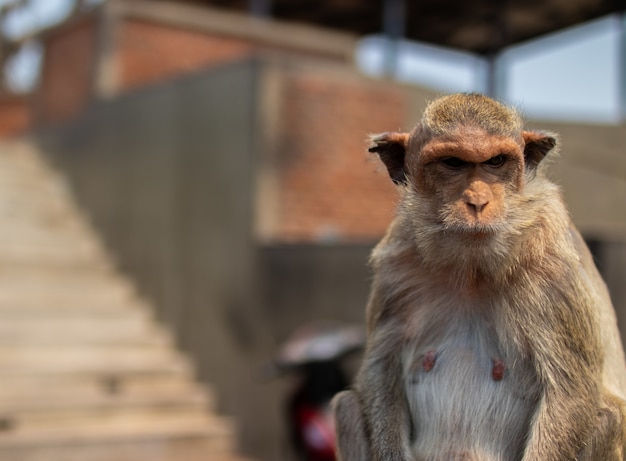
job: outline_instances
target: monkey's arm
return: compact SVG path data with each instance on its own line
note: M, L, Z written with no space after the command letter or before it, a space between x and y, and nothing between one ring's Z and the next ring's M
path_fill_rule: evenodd
M542 397L540 402L531 428L530 437L524 454L523 461L571 461L576 460L578 455L591 435L590 430L594 421L593 413L589 404L582 399L573 399L564 405L563 400L567 398L555 390L547 390Z
M402 331L400 326L390 323L376 327L372 334L366 357L357 383L356 390L361 397L364 404L363 412L366 420L366 429L369 435L371 457L373 461L403 461L408 459L410 428L410 423L404 385L402 358L402 344L398 332Z
M410 420L406 398L402 358L405 326L400 302L401 292L393 288L398 283L399 269L396 265L397 260L410 259L398 257L407 249L412 250L413 245L402 245L408 238L399 238L400 226L394 221L370 257L370 265L375 273L366 311L366 319L368 340L363 362L354 384L354 390L345 392L337 396L334 403L339 461L404 461L409 459Z
M576 461L594 461L598 460L607 461L624 461L626 438L626 428L624 420L624 404L621 399L607 393L603 398L603 404L597 411L596 423L590 438L583 450Z
M356 381L354 391L347 391L338 395L334 403L339 461L404 461L408 459L410 425L404 390L400 343L397 333L398 326L387 325L382 327L378 327L371 331L364 361Z
M548 291L553 296L545 300L547 308L541 311L542 322L527 317L526 329L530 325L534 326L532 333L526 337L534 354L533 358L541 384L542 390L531 427L523 461L574 461L593 436L593 429L597 424L598 409L602 407L602 369L601 342L596 317L592 314L596 301L575 277L568 281L562 280Z
M602 405L597 414L597 422L595 426L595 431L580 457L578 461L593 461L597 459L601 459L606 461L623 460L626 453L626 410L624 401L626 389L626 362L616 317L608 289L595 264L592 256L584 240L576 228L572 225L570 229L574 246L580 256L583 277L589 280L591 290L595 292L599 298L598 307L598 315L604 360L604 367L602 375L603 393Z
M599 299L598 305L599 309L598 315L604 354L604 361L603 382L607 389L622 399L626 399L626 363L620 335L617 324L616 316L607 287L595 265L591 254L581 235L575 227L571 226L570 231L574 245L580 257L583 274L589 280L590 288L596 292Z
M568 461L572 460L581 461L624 461L626 431L624 423L624 412L623 403L620 399L608 394L603 395L597 407L593 408L583 399L573 399L574 403L578 405L577 409L554 402L554 397L558 398L558 393L550 392L544 396L544 400L540 406L532 428L531 437L524 456L523 461ZM588 426L583 428L580 421L586 421Z
M367 434L363 413L363 405L355 391L351 390L347 390L339 393L333 398L332 405L335 423L336 439L335 455L338 461L371 461L370 448L369 440Z

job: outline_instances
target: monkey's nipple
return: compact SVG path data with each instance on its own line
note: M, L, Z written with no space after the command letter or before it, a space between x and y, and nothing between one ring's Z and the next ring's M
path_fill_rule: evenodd
M505 365L503 361L499 359L494 359L492 363L492 370L491 374L494 381L499 381L503 379L505 371Z
M425 354L422 363L422 367L425 372L430 372L433 368L435 364L436 360L436 351L434 350L428 350Z

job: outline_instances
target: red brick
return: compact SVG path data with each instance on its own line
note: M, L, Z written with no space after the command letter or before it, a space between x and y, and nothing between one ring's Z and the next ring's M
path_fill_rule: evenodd
M341 241L374 240L382 235L390 220L397 200L397 192L389 179L383 166L366 152L366 138L368 133L399 129L404 125L406 109L402 92L358 78L340 79L328 75L295 72L288 77L284 86L282 132L278 166L280 215L276 239L284 241L316 241L326 232L331 232Z
M12 97L5 97L0 100L0 136L9 136L18 135L24 132L30 127L31 121L31 114L28 100L25 97L16 96Z
M253 45L241 40L221 37L199 32L136 20L125 20L120 27L117 49L120 69L119 84L122 90L138 87L198 69L206 66L238 60L252 52Z
M94 20L90 19L63 28L59 33L54 33L46 39L46 47L39 92L40 97L39 106L39 118L45 122L59 122L68 120L78 115L85 109L91 98L92 92L92 80L94 68L95 34Z

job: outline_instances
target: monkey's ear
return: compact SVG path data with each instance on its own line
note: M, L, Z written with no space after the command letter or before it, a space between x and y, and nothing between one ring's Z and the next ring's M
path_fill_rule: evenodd
M528 131L522 131L522 135L525 145L524 150L524 154L526 165L533 169L541 162L548 153L551 150L556 146L557 142L556 135L548 132Z
M370 139L371 145L368 150L373 153L377 153L387 169L390 177L395 184L407 184L404 160L405 161L406 150L409 138L409 133L395 132L387 132L382 134L372 135Z

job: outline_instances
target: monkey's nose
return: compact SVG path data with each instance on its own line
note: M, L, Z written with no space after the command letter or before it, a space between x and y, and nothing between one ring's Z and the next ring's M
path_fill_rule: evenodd
M489 203L487 200L481 200L476 199L472 200L467 200L466 203L468 207L472 213L477 214L481 213Z
M477 215L484 211L484 210L489 203L492 196L488 188L484 185L482 183L476 182L466 189L463 194L463 199L470 212L474 215Z

